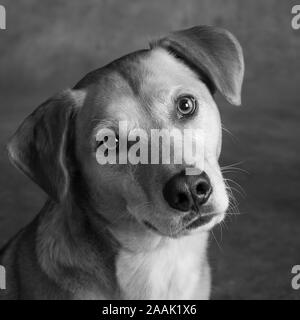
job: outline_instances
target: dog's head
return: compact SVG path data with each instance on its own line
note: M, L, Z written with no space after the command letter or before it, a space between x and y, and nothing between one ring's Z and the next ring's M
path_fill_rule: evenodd
M71 90L64 91L44 103L25 120L9 143L9 151L12 161L45 190L54 200L61 202L70 197L77 203L103 217L109 225L121 228L137 228L142 232L149 230L167 236L177 236L197 230L206 230L223 219L228 206L228 197L218 162L221 149L221 124L218 110L212 96L217 89L232 104L239 105L244 69L242 50L236 39L227 31L213 27L201 26L174 33L151 44L149 50L142 50L121 58L102 68L88 74ZM197 157L193 157L194 143L199 146ZM115 157L115 161L103 161L110 156Z

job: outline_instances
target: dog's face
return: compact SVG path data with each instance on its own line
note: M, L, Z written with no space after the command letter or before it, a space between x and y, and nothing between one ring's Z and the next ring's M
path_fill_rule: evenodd
M148 229L162 235L175 237L192 232L209 229L223 219L228 206L228 197L218 162L221 149L221 124L218 110L212 95L214 89L218 89L232 103L239 104L241 83L243 75L243 61L240 47L235 39L225 31L208 27L199 27L174 34L157 42L150 50L145 50L129 55L114 62L104 68L91 73L78 83L75 88L56 99L68 105L66 114L61 106L54 117L43 117L43 123L59 116L59 120L55 122L60 129L56 134L61 136L59 143L51 142L50 146L57 153L55 173L55 181L46 178L45 163L36 175L32 173L32 165L24 160L29 151L18 149L20 137L12 141L10 149L13 160L49 193L62 201L63 194L74 193L78 201L87 201L112 227L139 229L141 233ZM147 163L131 163L128 154L128 149L133 143L127 139L130 132L142 128L147 137L151 137L151 131L164 129L171 133L174 128L183 135L183 150L192 146L184 137L187 128L196 134L189 138L192 142L201 141L201 147L196 159L190 155L178 157L182 160L175 163L174 156L178 151L175 147L175 140L170 140L170 162L162 163L162 145L159 149L159 162L155 164L150 161L152 149L151 139L144 141L149 154ZM108 128L115 133L116 141L114 146L117 159L126 158L126 162L111 164L99 164L97 153L106 140L98 140L99 131ZM70 139L69 131L72 131L72 160L76 159L76 169L71 175L68 166L74 165L66 154L68 149L66 140ZM126 131L127 149L120 148L119 123L126 123L128 131ZM30 125L23 123L22 134L41 120L41 110L30 121ZM72 124L72 130L67 130L64 121ZM81 184L80 192L74 192L79 189L74 184ZM39 162L49 160L39 158Z
M124 215L123 220L132 216L142 224L146 224L164 235L176 235L187 230L193 221L201 222L202 228L210 227L222 218L227 208L228 202L224 184L218 164L218 159L221 147L221 128L219 114L210 92L205 83L200 80L197 74L164 49L159 48L132 58L127 58L118 62L119 65L105 76L107 85L104 92L101 80L93 88L89 88L88 97L78 115L77 122L78 127L76 141L78 141L77 156L80 161L94 199L100 207L104 198L109 205L114 204L107 214L106 218L113 222L125 222L118 216L121 211ZM130 129L143 128L150 137L150 129L178 129L182 132L186 129L198 129L203 136L203 153L197 161L188 165L184 160L182 164L142 164L132 165L129 160L127 164L113 164L99 165L96 156L98 142L96 137L99 130L109 127L118 134L118 123L125 121ZM191 208L181 208L180 203L173 205L163 192L168 182L176 185L176 180L169 182L176 175L189 189L189 176L184 177L186 167L195 167L207 175L207 181L212 191L206 203L197 207L191 198ZM181 99L186 99L192 96L197 106L192 115L181 116L178 109ZM175 186L171 192L185 195L184 185L179 182L178 191ZM189 201L188 194L184 200Z

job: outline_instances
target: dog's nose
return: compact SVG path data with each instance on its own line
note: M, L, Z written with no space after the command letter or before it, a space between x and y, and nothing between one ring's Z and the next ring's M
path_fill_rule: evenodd
M208 200L212 191L211 184L209 178L205 172L198 175L185 175L185 171L177 174L170 179L166 184L163 189L163 195L168 204L173 208L180 211L189 211L193 209L195 211Z

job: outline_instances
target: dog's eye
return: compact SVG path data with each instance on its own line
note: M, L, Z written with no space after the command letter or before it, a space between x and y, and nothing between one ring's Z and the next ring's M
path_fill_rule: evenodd
M177 105L177 110L179 114L180 117L192 115L195 111L197 107L197 103L196 99L193 96L189 95L185 95L187 96L183 96L179 97L176 103Z
M114 149L118 148L119 142L119 136L117 135L115 136L110 137L108 136L104 136L104 138L100 140L96 141L96 149L97 149L104 144L106 149Z

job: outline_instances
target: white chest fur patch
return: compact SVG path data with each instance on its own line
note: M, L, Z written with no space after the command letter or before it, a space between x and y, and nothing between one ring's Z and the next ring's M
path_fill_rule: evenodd
M117 275L123 298L128 299L196 299L203 295L198 291L201 287L200 283L203 276L203 267L207 267L206 258L206 251L207 233L202 233L196 235L175 239L164 240L164 244L150 251L136 252L122 250L119 255L117 261ZM204 286L201 290L209 291L209 288L203 288L207 285L208 281L204 281Z

